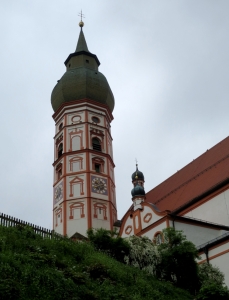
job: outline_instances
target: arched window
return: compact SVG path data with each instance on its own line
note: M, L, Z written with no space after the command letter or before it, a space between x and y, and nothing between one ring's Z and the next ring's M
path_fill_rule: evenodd
M92 140L92 144L93 150L101 151L101 144L99 139L97 138L93 138Z
M101 165L99 164L95 164L95 172L100 173L101 171Z
M59 180L61 178L62 174L62 163L59 163L56 168L56 179Z
M63 124L62 122L59 126L59 130L61 130L63 128Z
M61 143L58 148L58 158L62 156L63 150L63 144Z
M162 232L157 232L159 233L156 233L154 237L154 241L156 245L161 245L159 244L163 243L163 239Z

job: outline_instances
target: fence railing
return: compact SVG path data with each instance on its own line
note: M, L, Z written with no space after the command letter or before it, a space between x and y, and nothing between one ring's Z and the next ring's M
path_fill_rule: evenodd
M30 223L13 217L11 216L6 215L2 213L0 213L0 226L10 227L23 226L28 226L32 227L35 233L40 235L45 238L55 239L59 239L63 238L63 236L55 232L53 231L55 230L46 229L44 228Z

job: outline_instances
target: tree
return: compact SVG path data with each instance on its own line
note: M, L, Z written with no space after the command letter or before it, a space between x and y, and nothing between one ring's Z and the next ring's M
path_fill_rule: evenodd
M140 269L145 270L151 274L155 276L156 274L156 267L158 263L159 257L159 255L156 247L149 238L145 237L132 236L127 239L127 240L130 246L130 251L128 256L125 256L124 261L125 259L126 264L131 265Z
M204 263L200 265L199 266L199 278L201 286L201 287L197 295L197 299L200 300L216 300L214 299L220 300L224 300L229 299L229 291L224 282L224 274L218 269L220 268L214 267L208 263Z
M87 231L87 235L89 240L94 246L97 250L101 251L109 255L119 261L124 263L124 257L128 255L129 255L130 247L127 241L120 237L117 232L108 230L101 228L99 229L90 229Z
M201 286L196 298L198 300L228 300L229 298L229 291L227 287L225 286L215 284L217 283L212 282L205 285Z
M164 243L163 243L158 246L158 251L160 256L160 260L157 266L157 277L160 279L172 282L176 286L187 290L193 294L195 294L195 291L199 288L198 265L196 261L198 258L198 252L195 246L192 242L186 240L186 238L181 231L177 231L173 228L167 228L163 230Z
M212 264L206 262L204 263L199 265L199 277L201 284L201 286L206 285L209 283L213 282L217 284L218 285L224 285L224 275L217 267L213 267Z

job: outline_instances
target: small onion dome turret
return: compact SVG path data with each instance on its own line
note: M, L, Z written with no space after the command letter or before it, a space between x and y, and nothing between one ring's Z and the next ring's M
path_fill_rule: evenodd
M85 99L93 100L94 101L107 106L112 113L114 106L114 97L106 78L102 73L98 71L100 63L96 55L89 52L84 35L82 30L83 22L80 22L79 27L80 25L81 29L77 45L75 52L69 55L65 62L66 68L67 69L65 73L57 83L52 92L51 99L52 107L55 112L59 109L61 105L67 102L80 100Z
M132 175L132 181L139 180L145 181L144 180L144 176L142 172L138 170L138 166L136 164L136 170Z
M132 190L131 193L133 197L138 196L143 196L145 195L145 191L143 187L141 185L137 184L136 185Z

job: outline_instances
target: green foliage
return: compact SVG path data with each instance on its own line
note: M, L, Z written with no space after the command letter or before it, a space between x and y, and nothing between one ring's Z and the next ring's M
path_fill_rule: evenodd
M147 271L161 280L169 281L178 287L185 289L194 294L199 287L198 267L196 260L198 257L198 253L193 243L187 241L185 236L180 232L172 228L168 228L163 231L164 244L156 245L146 237L141 237L133 236L127 239L131 247L129 256L125 258L126 263Z
M210 284L211 283L215 283L218 285L223 285L224 283L224 275L217 267L213 267L210 263L205 262L205 263L199 265L199 277L201 284L201 286Z
M124 262L124 257L128 255L129 255L130 247L127 241L122 238L114 231L107 230L102 228L98 229L88 229L87 233L89 240L94 246L97 250L101 251L109 255L117 260L121 262Z
M229 291L227 287L220 285L219 285L216 283L212 282L202 286L196 298L198 300L228 300L229 298Z
M163 230L164 242L158 246L158 250L160 254L160 262L157 266L157 276L162 279L173 283L178 287L185 289L194 294L199 287L198 269L198 265L196 261L198 258L198 252L195 246L192 242L186 240L186 238L181 231L177 231L173 228L167 228Z
M197 297L197 299L202 300L206 299L207 300L224 300L229 299L229 292L228 288L224 286L224 276L222 272L217 267L213 267L210 263L204 263L199 266L199 277L201 285L201 287Z
M126 264L131 265L135 267L137 267L142 270L144 270L151 274L156 276L157 269L157 265L159 261L160 258L157 249L150 239L146 237L144 237L132 236L125 240L127 240L130 246L130 252L124 259Z
M173 299L188 300L193 298L187 292L176 288L171 283L161 282L144 272L135 268L125 265L105 254L100 251L96 251L90 243L86 242L74 242L68 239L58 240L54 240L44 239L38 235L34 234L33 230L27 227L19 228L6 228L0 226L0 300L9 300L66 300L90 299L107 300L130 299L139 300L146 299L169 300Z

